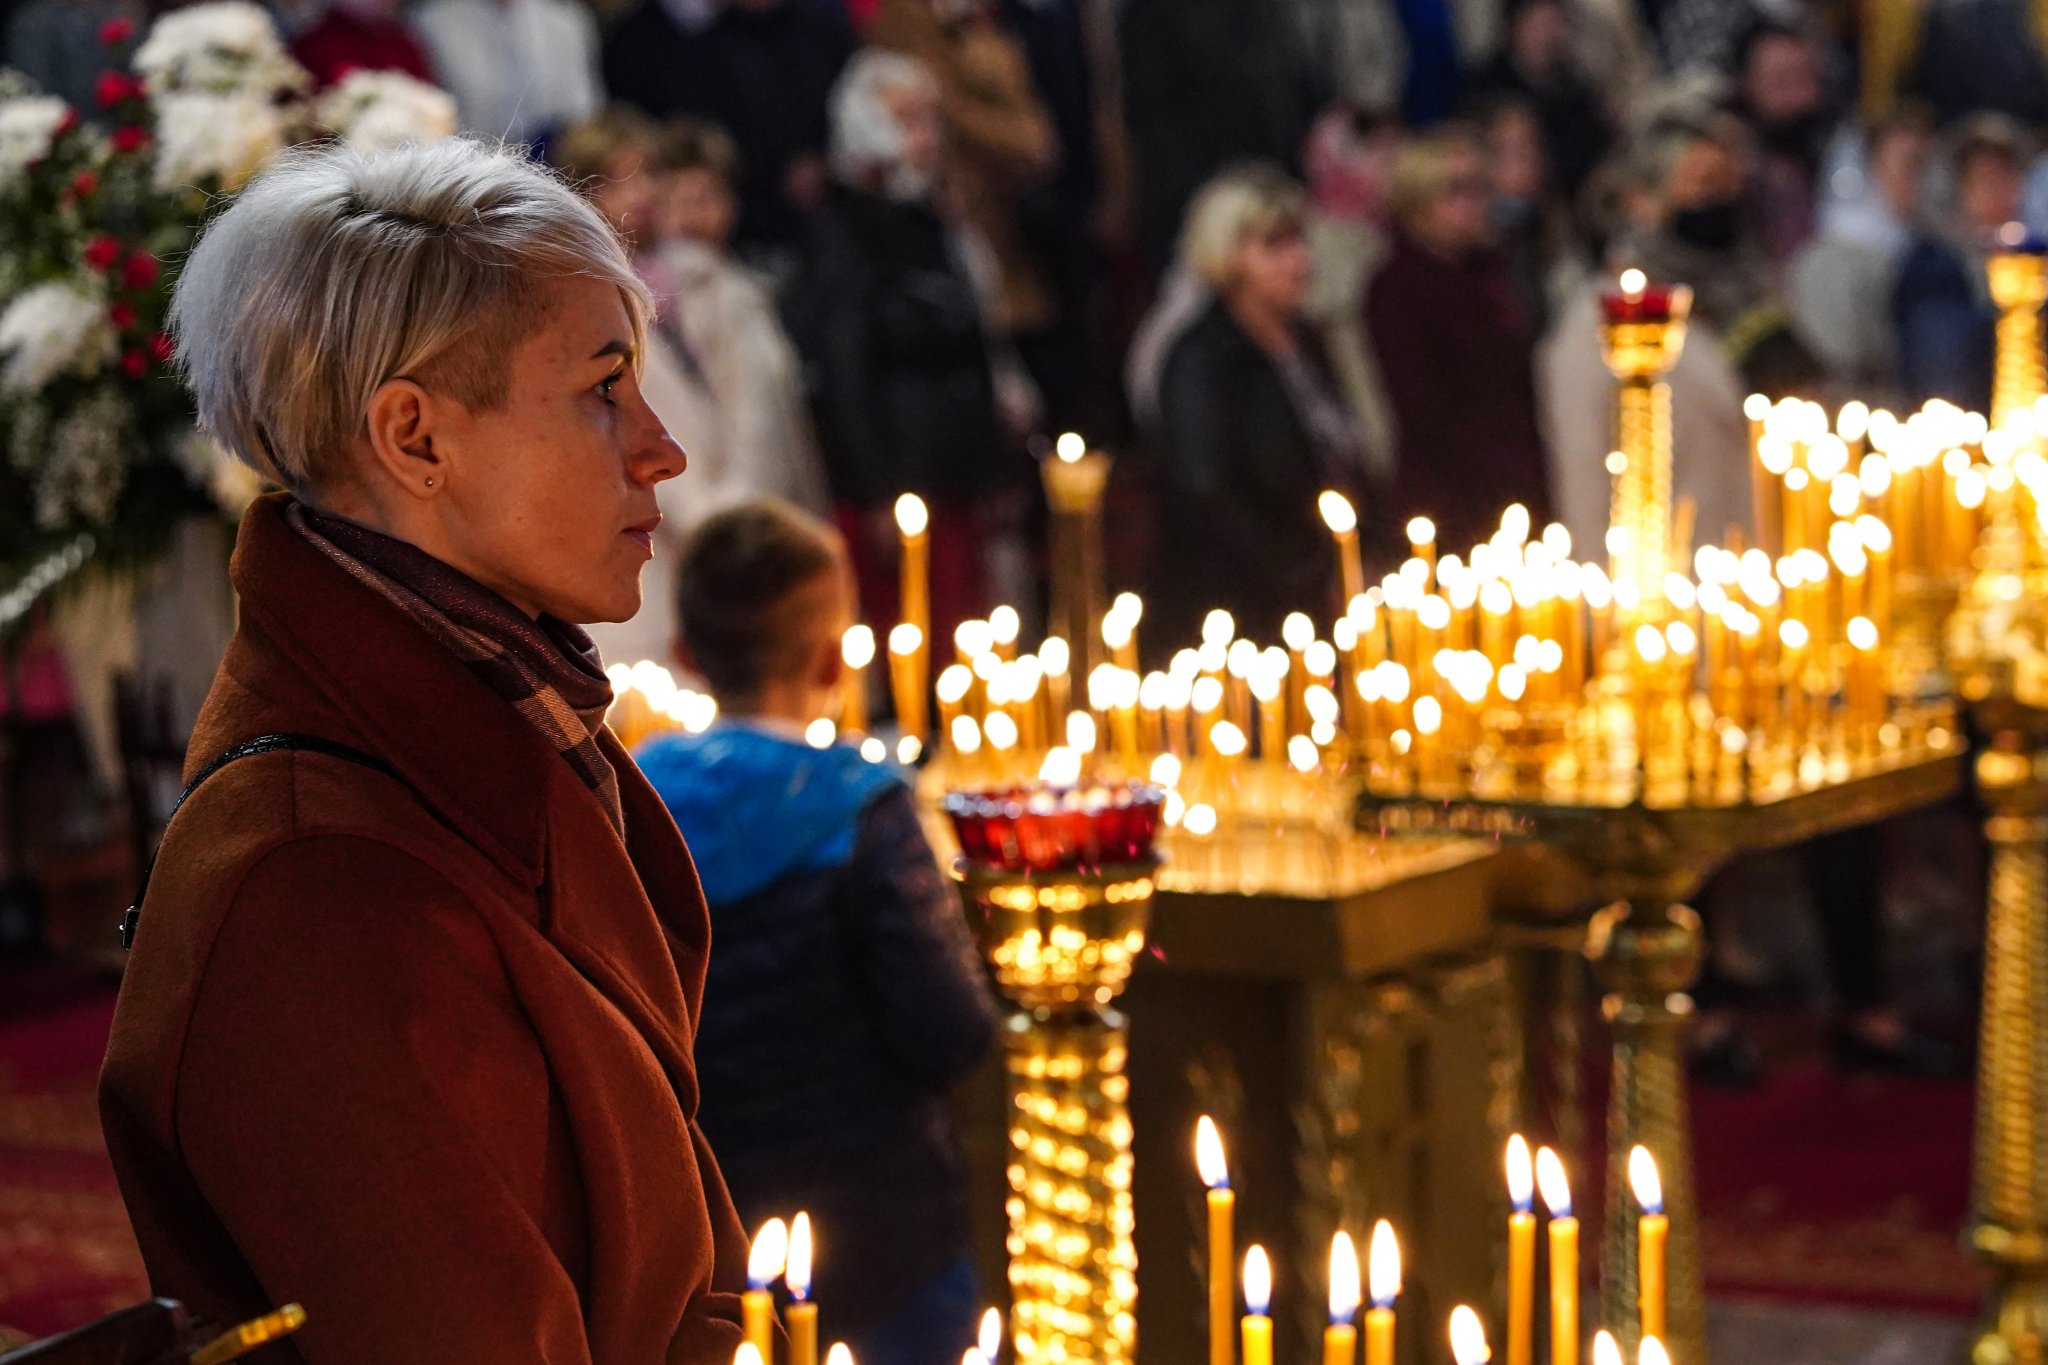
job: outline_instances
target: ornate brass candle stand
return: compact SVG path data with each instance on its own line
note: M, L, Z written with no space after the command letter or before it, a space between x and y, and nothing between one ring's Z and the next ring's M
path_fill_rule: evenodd
M1102 505L1113 462L1104 452L1087 449L1079 436L1069 433L1040 463L1041 478L1051 514L1049 633L1065 637L1072 651L1075 677L1086 679L1094 666L1102 661L1098 627L1106 607L1103 599L1107 577L1103 542Z
M1772 799L1715 806L1577 805L1468 799L1427 803L1368 795L1361 810L1364 827L1391 833L1463 833L1541 844L1580 867L1607 906L1593 916L1585 948L1605 993L1602 1010L1613 1031L1612 1083L1607 1123L1606 1220L1601 1281L1604 1325L1633 1350L1638 1334L1637 1213L1628 1191L1627 1158L1633 1145L1647 1146L1658 1161L1671 1220L1668 1345L1677 1360L1706 1359L1705 1324L1682 1043L1703 948L1698 916L1684 904L1710 873L1738 853L1793 845L1832 831L1863 825L1940 800L1958 788L1960 747L1950 740L1889 768Z

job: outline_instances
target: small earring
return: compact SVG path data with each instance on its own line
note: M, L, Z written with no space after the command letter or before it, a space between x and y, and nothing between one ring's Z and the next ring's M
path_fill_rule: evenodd
M434 486L435 480L431 477L427 477L424 482L426 487L430 488Z

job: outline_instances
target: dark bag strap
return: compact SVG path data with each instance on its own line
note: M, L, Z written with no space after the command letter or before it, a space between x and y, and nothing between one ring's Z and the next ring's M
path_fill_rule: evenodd
M173 805L166 821L166 835L170 820L202 784L225 767L240 760L280 751L306 751L367 767L398 780L398 773L383 759L341 743L307 734L278 733L260 736L233 746L206 764L184 788ZM124 952L132 947L147 889L163 844L161 837L144 870L135 900L124 916L118 932Z

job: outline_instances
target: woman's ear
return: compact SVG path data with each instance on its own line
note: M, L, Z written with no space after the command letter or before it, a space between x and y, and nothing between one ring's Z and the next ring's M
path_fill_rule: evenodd
M368 405L366 426L371 459L370 476L416 496L427 497L443 482L444 468L435 448L435 424L438 404L417 382L401 378L387 381L374 392Z

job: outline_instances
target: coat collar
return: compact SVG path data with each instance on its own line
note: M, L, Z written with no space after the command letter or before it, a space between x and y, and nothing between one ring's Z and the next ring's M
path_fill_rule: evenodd
M540 886L546 864L547 782L562 761L537 731L399 608L351 579L343 569L303 540L285 521L286 494L257 499L244 517L230 571L245 617L294 665L322 701L350 723L440 817L528 886Z

